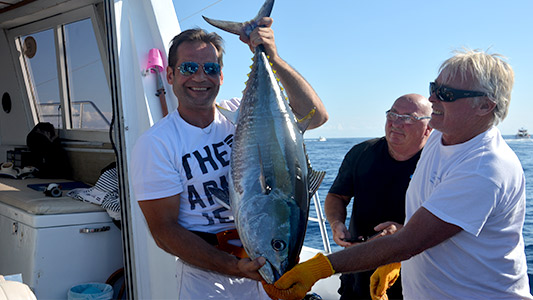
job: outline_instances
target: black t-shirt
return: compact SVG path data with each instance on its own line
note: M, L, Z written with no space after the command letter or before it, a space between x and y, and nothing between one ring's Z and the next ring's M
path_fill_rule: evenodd
M343 161L336 178L329 192L354 198L351 219L349 227L350 232L353 237L362 236L370 236L376 233L373 228L380 223L387 221L392 221L403 224L405 219L405 193L420 156L421 151L406 161L396 161L390 156L386 139L382 137L366 141L356 145L348 152Z

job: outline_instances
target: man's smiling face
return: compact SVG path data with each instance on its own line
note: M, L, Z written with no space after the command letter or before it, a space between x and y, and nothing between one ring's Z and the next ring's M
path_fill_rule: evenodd
M184 42L178 46L177 52L178 60L175 68L172 73L166 75L169 82L173 86L173 90L179 102L180 110L185 109L190 110L212 108L220 88L223 81L223 77L222 73L215 75L208 75L204 72L203 65L209 62L218 63L217 49L211 44L207 44L203 42ZM181 74L178 68L183 62L195 62L200 65L199 69L193 74L188 76Z

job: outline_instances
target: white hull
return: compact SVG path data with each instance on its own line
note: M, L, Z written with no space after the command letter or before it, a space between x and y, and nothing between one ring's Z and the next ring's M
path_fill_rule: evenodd
M520 128L515 136L516 136L517 139L529 139L530 137L530 135L527 130L528 129Z

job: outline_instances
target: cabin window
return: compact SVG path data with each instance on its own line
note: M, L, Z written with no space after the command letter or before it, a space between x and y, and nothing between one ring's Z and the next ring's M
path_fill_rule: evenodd
M57 128L62 128L60 108L60 102L59 85L57 67L55 64L56 60L56 49L54 41L54 31L51 29L38 32L21 38L26 65L26 69L33 91L33 95L37 110L39 121L52 123ZM39 46L39 51L36 50Z
M104 49L95 20L96 16L93 11L85 9L71 15L66 14L56 18L48 19L16 30L23 34L17 34L15 40L22 55L21 62L29 97L33 99L35 117L38 122L50 122L57 128L65 130L108 131L112 116L111 96L106 73L102 58L106 54L99 49Z
M70 110L72 123L70 128L89 129L109 129L112 114L111 97L109 88L90 19L81 20L64 26L65 36L65 46L67 74L70 94Z

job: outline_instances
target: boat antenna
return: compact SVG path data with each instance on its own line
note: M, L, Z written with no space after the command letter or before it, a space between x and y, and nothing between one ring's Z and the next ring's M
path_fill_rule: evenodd
M180 20L180 21L184 21L200 13L210 7L222 1L223 0L218 0L209 5L194 13Z

